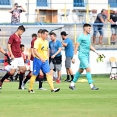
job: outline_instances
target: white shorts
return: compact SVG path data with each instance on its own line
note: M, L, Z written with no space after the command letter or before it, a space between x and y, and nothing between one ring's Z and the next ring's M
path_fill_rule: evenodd
M4 69L9 72L12 68L12 66L11 65L7 65L7 67L6 65Z
M30 60L30 71L33 71L33 62L34 61Z
M16 58L12 60L11 65L12 69L16 69L20 66L24 66L24 61L22 57L18 58Z
M9 72L10 72L11 69L14 69L11 65L7 65L7 67L6 65L4 69ZM18 68L15 70L19 71L19 68Z

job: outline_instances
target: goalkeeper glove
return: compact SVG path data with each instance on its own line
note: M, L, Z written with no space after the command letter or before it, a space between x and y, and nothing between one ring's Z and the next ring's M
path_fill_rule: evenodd
M105 58L104 54L100 55L97 59L96 58L97 62L103 62L104 57Z
M11 64L11 60L7 53L3 54L7 57L7 61L10 66Z

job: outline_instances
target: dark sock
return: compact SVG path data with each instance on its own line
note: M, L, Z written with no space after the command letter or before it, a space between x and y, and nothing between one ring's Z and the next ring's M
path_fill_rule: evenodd
M46 74L44 74L44 79L42 80L47 81L46 76Z
M43 80L44 76L40 75L39 75L38 79L39 77L39 88L42 88Z
M19 90L21 87L24 75L24 73L20 73L19 78Z
M65 80L70 80L70 75L67 75L67 79Z
M17 80L20 74L17 73L15 77L15 80Z
M7 72L1 80L2 84L3 83L5 79L6 79L10 76L12 75L8 72Z
M27 82L31 77L31 70L26 77L26 78L23 83L26 84Z
M75 75L71 75L71 82L73 80L74 76Z
M13 81L13 76L10 76L10 80Z

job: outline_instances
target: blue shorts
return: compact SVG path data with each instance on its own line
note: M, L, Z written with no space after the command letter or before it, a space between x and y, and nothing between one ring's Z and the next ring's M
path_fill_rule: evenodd
M87 57L79 57L80 63L79 68L84 69L85 69L90 67L89 62L89 58Z
M49 61L47 60L44 62L43 62L39 59L38 58L34 58L33 63L33 75L36 75L36 77L39 73L41 69L44 74L45 72L45 74L50 72L50 70Z
M99 32L101 37L102 35L103 37L103 28L100 26L98 26L94 25L93 28L93 32L94 30L93 35L94 36L96 37L97 32Z

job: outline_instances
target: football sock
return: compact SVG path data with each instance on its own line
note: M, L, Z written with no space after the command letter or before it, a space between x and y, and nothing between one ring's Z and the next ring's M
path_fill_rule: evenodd
M33 86L36 78L38 76L32 75L30 79L29 90L33 90Z
M93 88L93 84L90 84L90 88Z
M15 77L15 80L17 80L20 74L17 73Z
M11 81L13 81L13 75L11 75L10 78Z
M70 80L70 75L67 75L67 80Z
M42 88L43 81L43 77L45 76L39 75L39 88Z
M73 82L75 82L76 83L81 74L81 73L77 71L75 75L74 74Z
M74 76L75 75L71 75L71 82L73 80Z
M23 83L26 84L27 82L31 77L31 70L26 77L26 78Z
M10 76L12 75L8 72L7 72L1 80L2 84L3 83L5 79L6 79Z
M46 74L47 80L50 86L51 90L54 90L53 81L51 75L47 74L47 76Z
M46 76L46 74L44 74L44 81L47 81Z
M93 80L92 82L92 77L90 72L87 72L86 75L87 79L89 84L92 84Z
M72 81L70 85L73 86L76 84Z
M24 75L24 73L20 72L19 79L19 88L21 88L22 83Z

